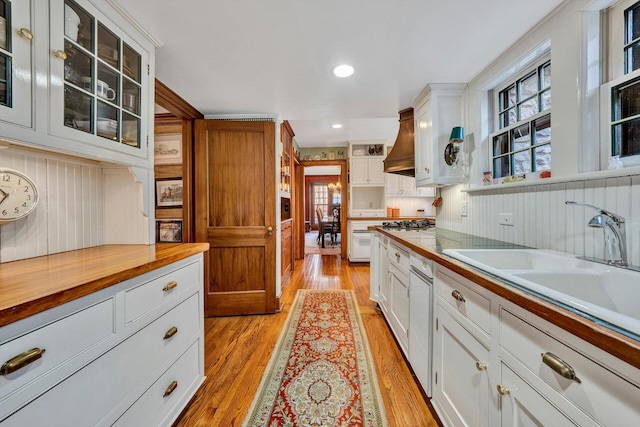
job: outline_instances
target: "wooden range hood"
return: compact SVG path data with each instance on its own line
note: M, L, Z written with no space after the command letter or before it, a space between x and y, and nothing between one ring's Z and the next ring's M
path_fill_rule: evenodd
M384 172L397 174L414 177L415 173L414 138L414 111L412 107L399 111L399 119L400 125L397 137L392 149L384 161Z

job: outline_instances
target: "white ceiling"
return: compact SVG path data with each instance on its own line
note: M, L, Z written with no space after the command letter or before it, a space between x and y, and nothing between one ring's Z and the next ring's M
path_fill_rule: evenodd
M180 0L115 0L163 45L156 50L156 77L204 114L277 114L283 120L289 120L301 147L344 146L349 139L394 139L398 129L397 112L412 105L415 98L427 83L467 83L559 4L563 0ZM333 77L332 69L343 62L355 66L355 74L348 78ZM331 129L331 123L343 123L343 129Z

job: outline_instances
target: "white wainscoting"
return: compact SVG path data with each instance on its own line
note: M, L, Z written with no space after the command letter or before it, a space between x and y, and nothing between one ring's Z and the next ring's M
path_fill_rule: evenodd
M514 188L498 188L494 190L472 193L461 192L463 185L442 188L443 205L437 210L437 227L487 237L536 248L549 249L585 256L602 258L604 254L604 243L603 230L587 227L587 223L596 213L594 209L576 206L568 206L563 202L570 200L591 204L619 214L626 219L627 245L630 264L640 265L640 174L628 177L596 179L583 181ZM499 213L514 213L514 226L499 225ZM468 216L462 218L460 207L463 201L467 201Z
M143 185L129 168L110 165L61 155L13 147L0 150L0 166L24 172L34 180L39 190L39 202L35 211L26 218L6 224L0 225L0 263L108 244L148 244L151 240L148 215L144 212Z

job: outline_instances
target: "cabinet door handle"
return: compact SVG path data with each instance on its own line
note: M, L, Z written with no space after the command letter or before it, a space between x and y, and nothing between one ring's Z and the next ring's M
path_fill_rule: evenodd
M21 28L18 32L19 35L24 38L28 40L33 40L33 36L32 32L28 29L24 28Z
M451 296L456 300L460 302L466 302L466 301L463 295L460 291L456 290L453 290Z
M164 286L162 290L165 292L166 292L173 289L177 287L178 285L176 281L171 281Z
M53 52L55 57L59 58L60 59L65 60L67 59L67 55L65 51L63 50L57 50Z
M175 335L178 331L178 328L174 326L175 327L172 327L168 330L166 332L163 339L165 340L170 338Z
M482 371L487 369L487 365L479 361L476 361L476 364L475 364L478 371Z
M46 349L34 348L22 353L6 361L0 368L0 375L4 376L12 373L32 363L41 358Z
M510 392L510 390L506 387L500 384L497 385L497 390L500 395L503 396L508 395Z
M173 391L177 388L178 384L178 382L174 380L170 384L166 389L164 393L163 397L166 397L173 393Z
M401 261L400 260L400 254L396 252L395 255L397 259L397 262Z
M577 383L581 383L581 380L576 376L575 371L570 365L557 356L549 352L545 352L547 353L541 354L543 363L550 367L550 368L563 377L572 380L576 381Z

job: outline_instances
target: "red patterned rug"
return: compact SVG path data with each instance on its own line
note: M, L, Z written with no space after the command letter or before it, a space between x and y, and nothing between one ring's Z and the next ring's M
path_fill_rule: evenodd
M299 290L250 410L244 423L245 427L308 426L386 426L387 424L369 346L353 292L341 290Z

